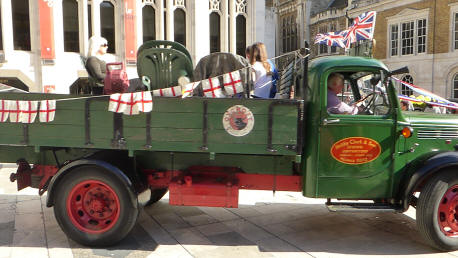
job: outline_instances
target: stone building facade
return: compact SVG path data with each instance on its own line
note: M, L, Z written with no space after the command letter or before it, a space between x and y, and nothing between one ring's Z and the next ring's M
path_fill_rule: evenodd
M109 45L109 59L113 61L126 62L129 78L136 78L136 51L143 41L154 39L177 41L185 45L191 54L194 64L202 57L212 52L222 51L243 54L247 45L259 41L264 41L275 34L275 28L267 25L275 22L272 13L272 3L268 6L265 0L0 0L1 27L0 36L0 83L17 84L22 88L35 92L52 91L59 93L69 93L69 86L88 76L80 58L87 54L88 40L91 35L100 35L108 39Z

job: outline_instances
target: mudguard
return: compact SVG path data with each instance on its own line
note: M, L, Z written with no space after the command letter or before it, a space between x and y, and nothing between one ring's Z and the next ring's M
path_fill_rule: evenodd
M118 168L114 166L107 162L101 160L87 159L81 159L70 163L61 168L52 178L49 185L48 190L46 206L51 208L54 204L54 198L55 190L57 186L63 177L67 174L71 172L74 168L79 167L85 165L94 165L104 169L108 173L118 178L124 185L124 186L130 190L129 193L131 201L135 208L137 207L137 197L134 192L136 192L131 180Z
M443 152L436 155L430 157L415 166L411 169L415 169L414 170L412 175L405 179L400 190L400 198L403 202L403 211L407 210L409 206L411 196L416 189L422 184L424 180L432 175L437 172L445 168L457 166L458 168L458 152Z

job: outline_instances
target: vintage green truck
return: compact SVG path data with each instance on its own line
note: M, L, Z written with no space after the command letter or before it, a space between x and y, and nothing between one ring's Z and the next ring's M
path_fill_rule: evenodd
M310 61L304 57L294 70L292 87L296 96L292 99L214 98L195 97L187 98L153 97L153 112L130 116L108 112L108 96L80 98L82 96L30 93L0 93L1 100L57 100L55 120L48 123L0 123L0 162L18 162L18 172L11 175L11 181L17 180L19 190L29 186L39 188L40 195L47 191L47 207L53 207L57 221L67 236L80 243L93 246L111 245L124 238L134 225L141 207L138 202L138 196L145 193L150 194L149 204L156 202L169 190L169 205L191 205L236 208L240 189L284 191L301 191L305 197L328 199L326 204L331 211L353 211L404 212L411 206L416 207L418 229L429 244L441 250L456 250L458 246L458 118L452 115L435 116L402 111L391 76L396 74L379 61L369 58L343 56L321 57ZM327 113L327 78L336 71L344 76L346 88L341 97L343 101L356 101L364 104L357 115L331 114Z

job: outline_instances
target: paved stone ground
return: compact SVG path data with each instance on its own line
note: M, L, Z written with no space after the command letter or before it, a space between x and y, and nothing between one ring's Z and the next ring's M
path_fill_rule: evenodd
M9 174L15 170L11 168L0 168L0 257L50 257L54 258L73 257L310 257L457 257L458 253L440 253L423 243L415 224L415 209L410 209L406 214L378 213L330 213L320 200L304 198L299 193L277 192L273 197L272 192L262 191L240 191L240 208L236 209L189 207L179 207L169 206L167 196L158 203L142 211L137 224L129 235L118 244L109 248L94 249L82 246L67 238L57 224L52 209L46 208L45 197L37 197L37 189L26 189L18 193L15 184L9 182Z

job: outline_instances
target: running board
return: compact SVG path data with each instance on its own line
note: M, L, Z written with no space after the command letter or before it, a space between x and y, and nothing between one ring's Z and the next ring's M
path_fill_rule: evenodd
M399 210L397 207L386 204L363 203L359 203L331 202L327 202L326 205L329 210L329 211L334 212L398 212Z

